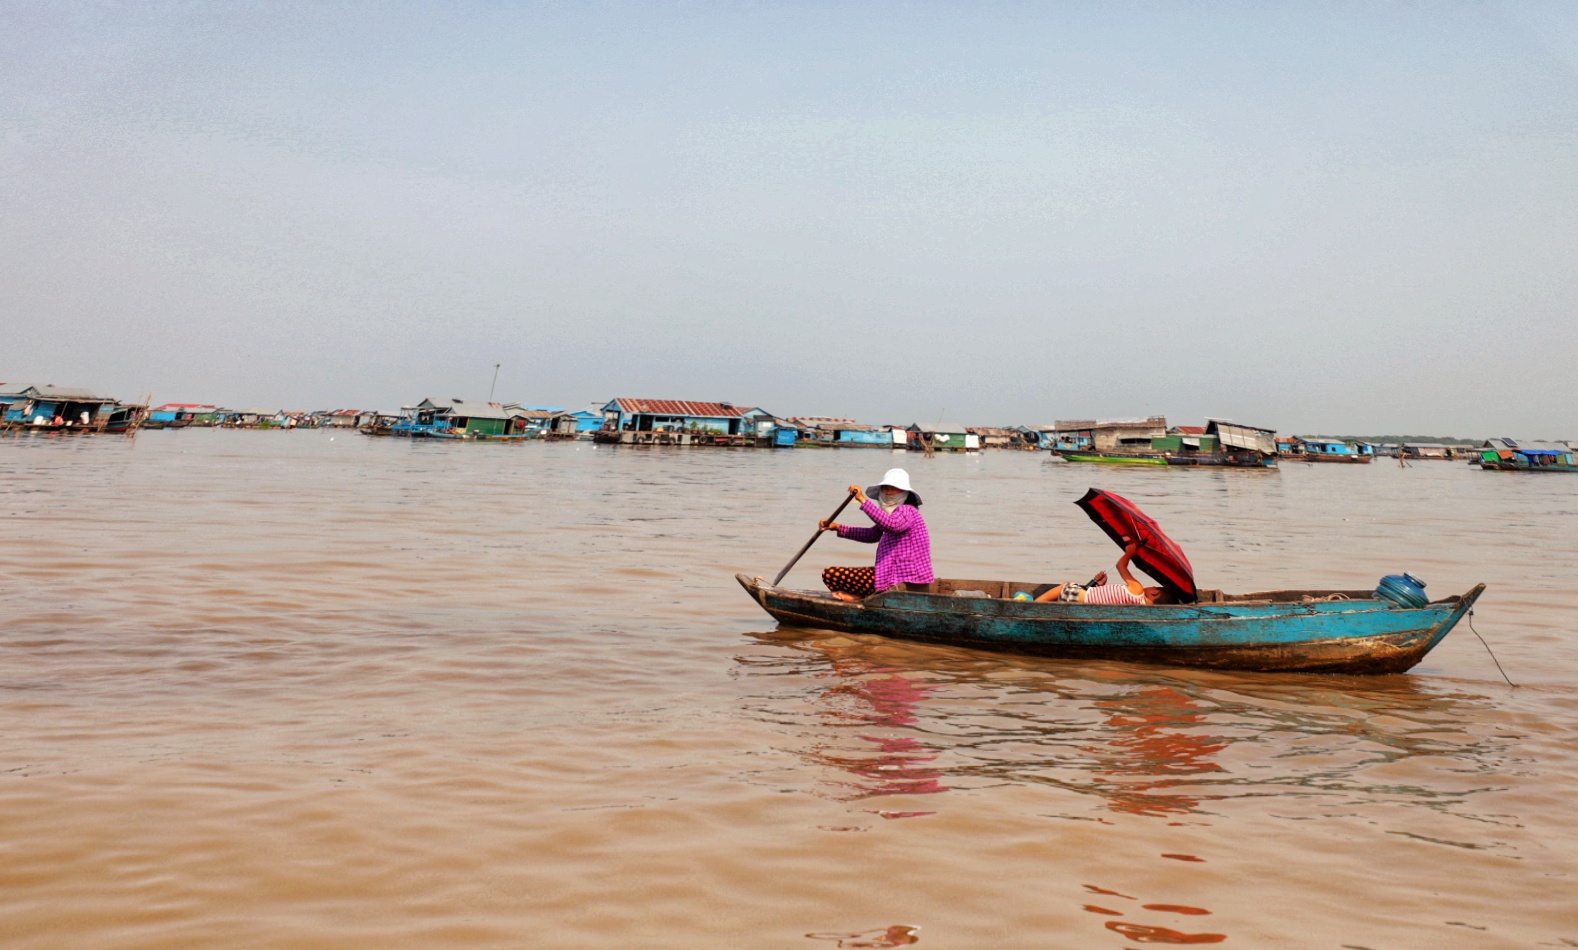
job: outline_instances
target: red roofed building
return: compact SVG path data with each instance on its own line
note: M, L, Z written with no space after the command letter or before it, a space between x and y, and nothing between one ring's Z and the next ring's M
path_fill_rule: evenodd
M773 415L759 408L742 408L727 402L631 398L621 397L611 401L603 407L603 433L689 433L701 436L729 436L752 438L765 434L757 432L759 424L774 421ZM616 436L605 441L625 441Z

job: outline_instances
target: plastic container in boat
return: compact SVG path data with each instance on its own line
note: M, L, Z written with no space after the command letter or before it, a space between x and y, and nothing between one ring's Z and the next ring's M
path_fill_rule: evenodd
M1387 599L1403 607L1418 608L1426 606L1430 601L1424 590L1426 583L1408 574L1404 573L1399 575L1388 575L1382 578L1375 592L1376 597Z

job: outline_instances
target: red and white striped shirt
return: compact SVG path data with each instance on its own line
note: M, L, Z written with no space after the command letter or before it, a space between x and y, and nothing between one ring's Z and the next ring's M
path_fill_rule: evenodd
M1134 594L1125 582L1120 582L1086 589L1083 603L1126 605L1146 604L1144 593Z

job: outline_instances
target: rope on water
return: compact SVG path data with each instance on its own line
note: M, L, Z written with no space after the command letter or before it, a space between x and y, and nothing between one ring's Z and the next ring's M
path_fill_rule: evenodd
M1482 644L1490 655L1497 668L1510 687L1516 688L1517 684L1513 683L1507 675L1488 644L1473 626L1472 617L1473 619L1474 611L1471 607L1467 615L1471 631Z

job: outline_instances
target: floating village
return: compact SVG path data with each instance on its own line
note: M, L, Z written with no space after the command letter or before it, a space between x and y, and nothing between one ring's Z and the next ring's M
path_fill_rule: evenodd
M127 402L82 388L0 384L0 433L85 435L193 428L220 428L286 431L323 428L353 430L371 437L502 443L581 439L612 446L669 446L766 449L859 448L944 453L1010 450L1047 452L1058 462L1274 470L1281 462L1365 465L1378 458L1412 461L1462 461L1489 471L1578 473L1578 442L1517 440L1503 437L1461 442L1377 441L1319 435L1281 436L1272 428L1212 418L1199 425L1170 425L1166 417L1059 420L1050 425L972 426L941 422L875 425L850 418L776 415L764 409L725 402L621 397L573 411L563 407L453 398L425 398L394 413L357 409L294 411L267 408L233 409L211 404Z

